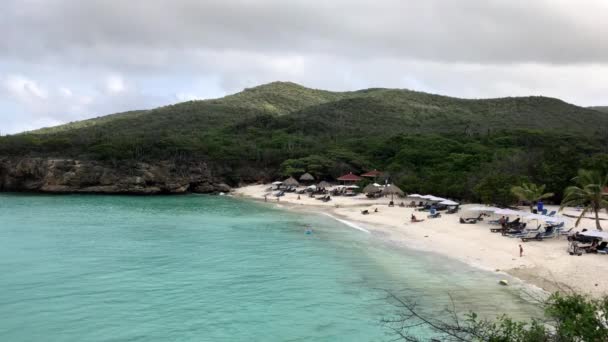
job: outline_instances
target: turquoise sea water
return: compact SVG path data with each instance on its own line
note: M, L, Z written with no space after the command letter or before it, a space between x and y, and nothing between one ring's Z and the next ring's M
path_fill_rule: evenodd
M267 205L224 197L194 196L154 197L131 197L78 195L62 196L0 194L0 341L387 341L394 337L378 322L396 310L385 298L385 289L416 300L428 313L440 310L448 303L449 292L461 310L473 309L483 313L508 312L524 316L534 311L519 297L516 289L496 286L497 276L438 256L390 247L377 238L323 216L297 214L275 209ZM304 234L309 223L313 228L313 234Z

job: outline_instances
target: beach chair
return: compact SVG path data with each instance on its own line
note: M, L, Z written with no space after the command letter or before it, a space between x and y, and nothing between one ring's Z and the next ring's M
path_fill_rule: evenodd
M431 218L437 218L441 217L441 214L433 209L432 209L430 214L426 217Z
M544 232L537 233L533 236L527 235L529 236L522 237L522 242L526 242L531 240L544 241L542 240L553 238L557 236L556 232L557 231L553 229L549 229Z
M554 217L557 213L557 211L553 210L555 211L552 211L548 214L545 216Z
M506 224L508 228L516 228L520 226L521 220L522 219L518 218L516 220L509 222Z
M457 206L447 210L446 213L449 214L454 214L456 213L461 209Z

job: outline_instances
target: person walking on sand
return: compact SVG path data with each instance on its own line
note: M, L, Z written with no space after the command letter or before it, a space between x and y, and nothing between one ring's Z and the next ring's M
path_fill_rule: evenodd
M519 249L520 257L523 257L523 248L521 244L519 244Z
M267 202L267 195L264 195L264 201Z

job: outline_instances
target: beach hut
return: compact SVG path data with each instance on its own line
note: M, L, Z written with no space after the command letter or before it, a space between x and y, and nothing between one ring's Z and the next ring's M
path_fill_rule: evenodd
M361 175L361 177L369 178L374 179L375 179L381 175L382 175L382 172L375 169L372 171L370 171Z
M391 201L393 201L395 193L396 194L402 196L404 195L404 192L398 187L392 184L390 184L388 185L382 189L382 193L385 195L391 194Z
M299 182L294 178L292 177L290 177L284 181L283 184L284 186L289 187L295 187L299 186Z
M306 184L311 184L315 180L313 176L309 173L304 173L304 174L300 176L299 181Z
M337 180L342 182L345 184L352 184L362 180L362 178L356 175L355 175L351 172L348 174L346 174L338 178Z

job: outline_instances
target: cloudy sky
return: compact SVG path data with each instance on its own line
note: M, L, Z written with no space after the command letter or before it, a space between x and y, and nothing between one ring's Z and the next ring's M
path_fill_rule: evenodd
M334 90L351 90L369 87L406 88L461 97L478 98L518 95L543 95L557 97L579 105L608 105L608 25L605 20L608 9L607 0L373 0L73 0L3 0L0 16L0 134L12 133L120 111L148 108L187 100L218 97L252 86L277 80L297 82L306 86Z

